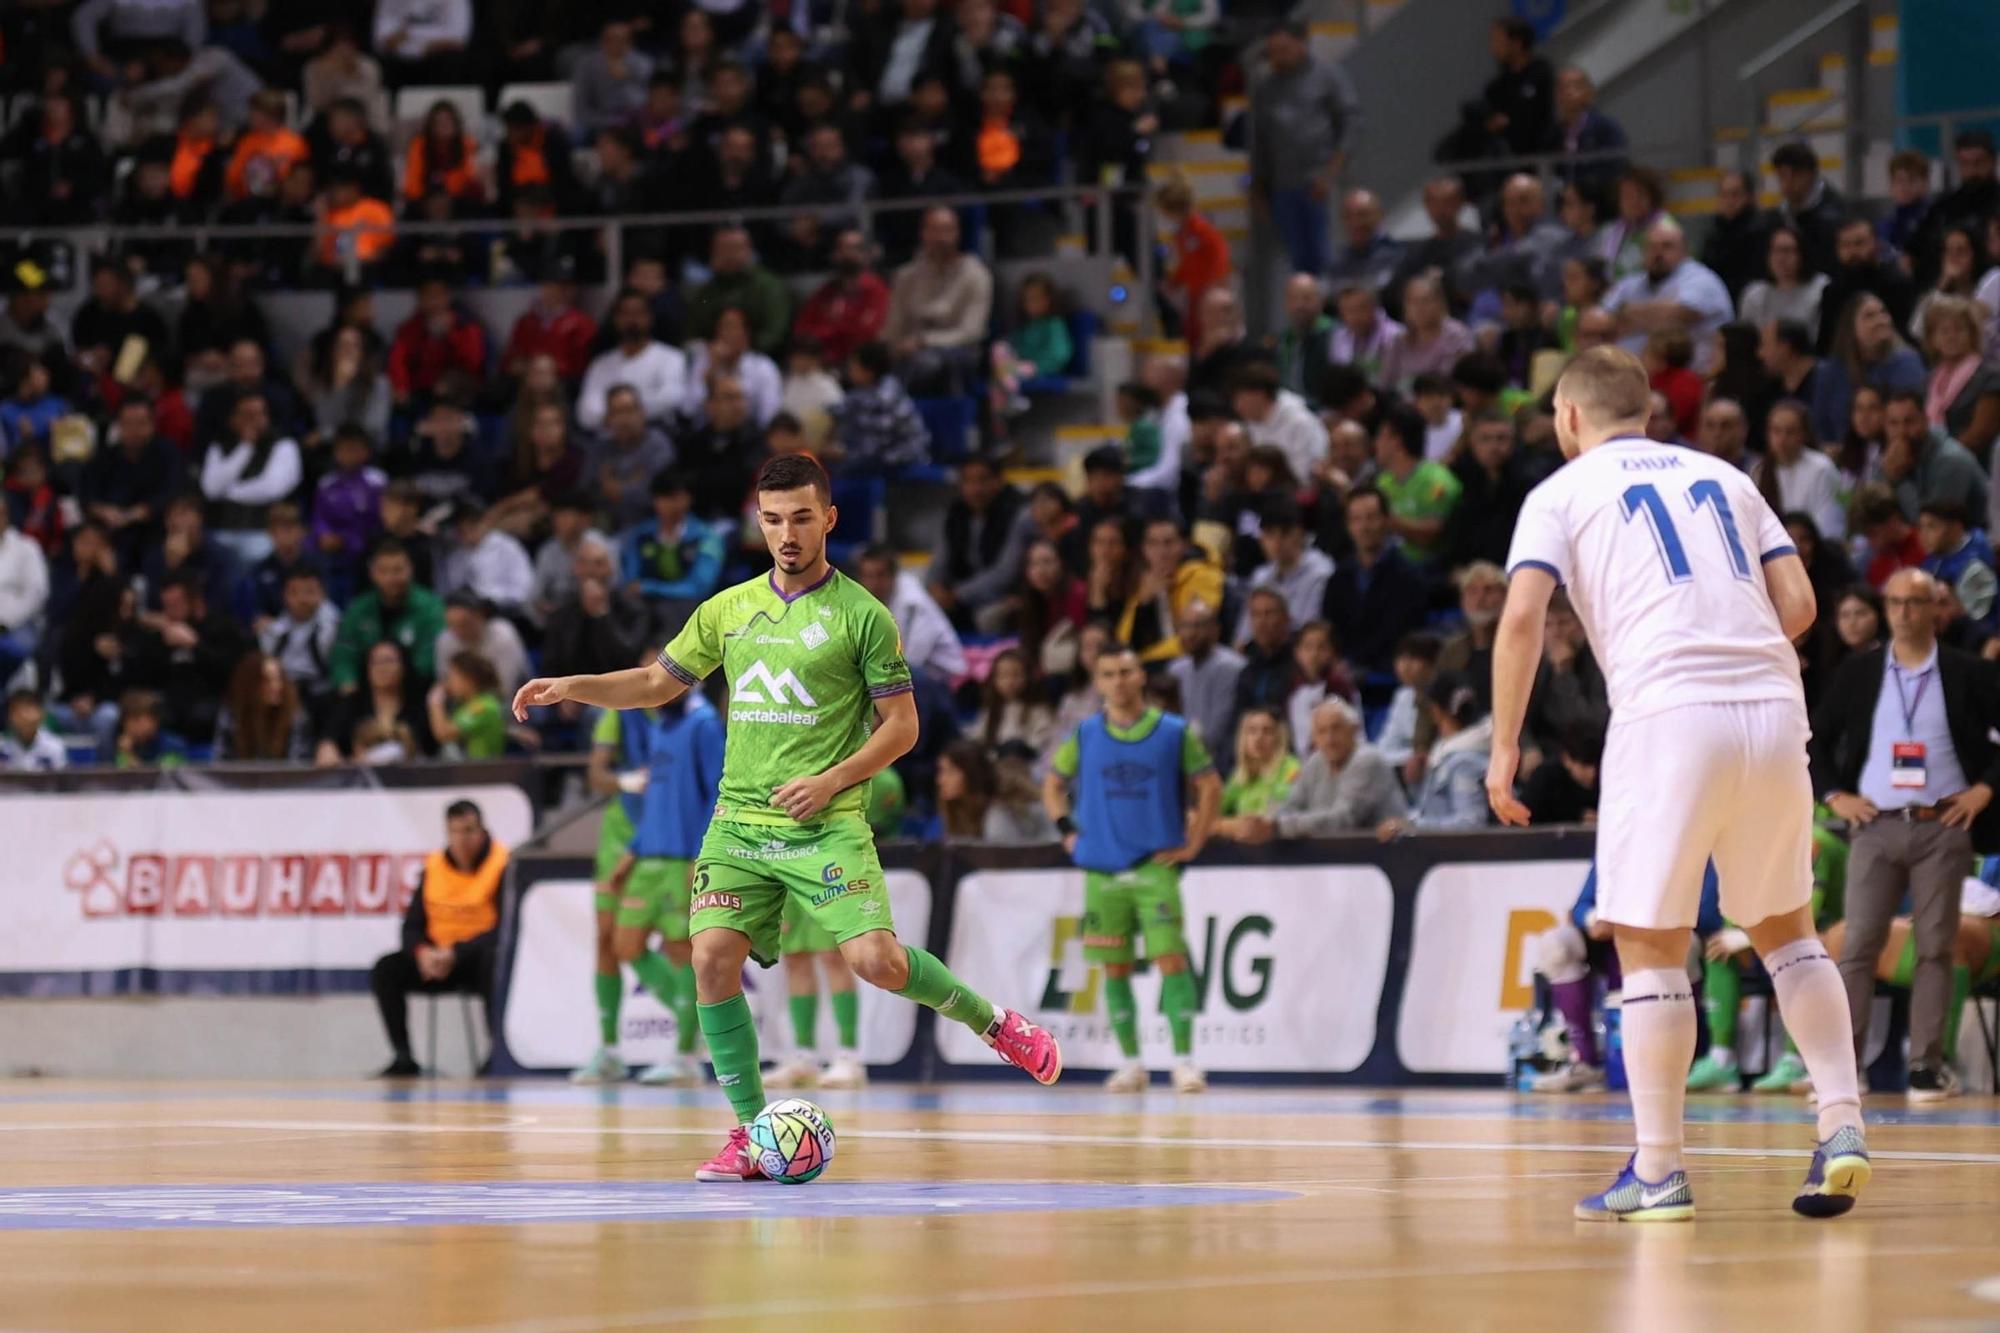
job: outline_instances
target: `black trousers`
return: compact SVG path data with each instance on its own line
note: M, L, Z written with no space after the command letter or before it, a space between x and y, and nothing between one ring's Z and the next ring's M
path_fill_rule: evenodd
M414 952L405 950L380 957L371 969L371 988L394 1053L401 1058L413 1058L408 1031L408 997L412 992L434 994L469 992L478 994L486 1007L489 1032L492 1028L491 989L496 933L456 946L453 970L441 981L426 981L420 974Z

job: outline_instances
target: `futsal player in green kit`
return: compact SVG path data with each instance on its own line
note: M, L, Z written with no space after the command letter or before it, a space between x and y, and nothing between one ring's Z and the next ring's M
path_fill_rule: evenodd
M1103 968L1107 1013L1125 1062L1107 1081L1109 1091L1141 1092L1149 1082L1140 1054L1133 987L1134 937L1143 937L1146 955L1161 975L1160 1009L1167 1017L1176 1064L1171 1079L1177 1092L1202 1092L1207 1080L1192 1060L1192 1036L1198 1001L1188 963L1179 867L1199 854L1216 820L1222 785L1201 739L1184 718L1146 705L1144 671L1134 650L1119 645L1101 653L1092 674L1105 708L1084 722L1057 749L1043 787L1044 807L1063 833L1063 845L1085 872L1084 957Z
M888 608L828 564L824 545L837 520L826 473L811 456L791 453L767 461L757 481L757 513L775 565L770 574L724 590L704 603L651 666L601 675L535 679L522 686L514 701L516 713L569 700L618 710L664 706L720 667L727 682L728 727L720 794L694 869L691 925L699 1020L718 1082L729 1097L737 1122L718 1154L695 1171L701 1181L746 1181L761 1174L747 1151L747 1125L765 1105L754 1022L740 983L746 959L767 967L777 960L783 907L791 899L831 935L856 976L972 1027L1006 1061L1047 1085L1061 1075L1060 1051L1051 1033L972 992L939 958L895 938L882 872L865 816L867 782L915 743L919 727L909 668Z

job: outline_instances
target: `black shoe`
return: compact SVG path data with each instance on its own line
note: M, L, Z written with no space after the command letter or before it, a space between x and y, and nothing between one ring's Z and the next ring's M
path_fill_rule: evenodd
M1934 1068L1918 1066L1910 1070L1908 1081L1908 1099L1916 1104L1940 1101L1960 1095L1962 1090L1959 1081L1949 1066L1945 1065Z
M421 1076L423 1071L411 1056L399 1055L375 1076L384 1079L409 1078Z

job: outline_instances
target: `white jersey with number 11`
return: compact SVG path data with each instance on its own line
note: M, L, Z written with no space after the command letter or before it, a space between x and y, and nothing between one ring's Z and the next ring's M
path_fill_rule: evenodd
M1786 529L1745 473L1703 452L1637 437L1609 441L1570 461L1530 493L1516 522L1508 569L1543 568L1565 586L1607 681L1611 710L1620 723L1687 704L1803 698L1798 657L1782 630L1763 575L1764 562L1796 552Z

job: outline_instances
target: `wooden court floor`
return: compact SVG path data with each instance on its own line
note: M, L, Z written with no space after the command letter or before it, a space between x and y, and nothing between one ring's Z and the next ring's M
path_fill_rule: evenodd
M1692 1165L1699 1219L1687 1227L1596 1226L1571 1221L1570 1204L1619 1168L1629 1129L1621 1103L1604 1097L1533 1101L1498 1092L1213 1091L1201 1098L1116 1099L1091 1089L1004 1084L817 1094L841 1133L833 1171L813 1186L695 1186L688 1173L718 1142L719 1096L626 1088L598 1092L549 1083L416 1085L77 1084L0 1083L0 1329L568 1333L678 1327L901 1330L1346 1329L1766 1330L2000 1329L2000 1101L1972 1098L1920 1111L1886 1099L1871 1107L1877 1177L1860 1210L1836 1223L1808 1223L1786 1209L1811 1137L1802 1105L1741 1098L1696 1099Z

